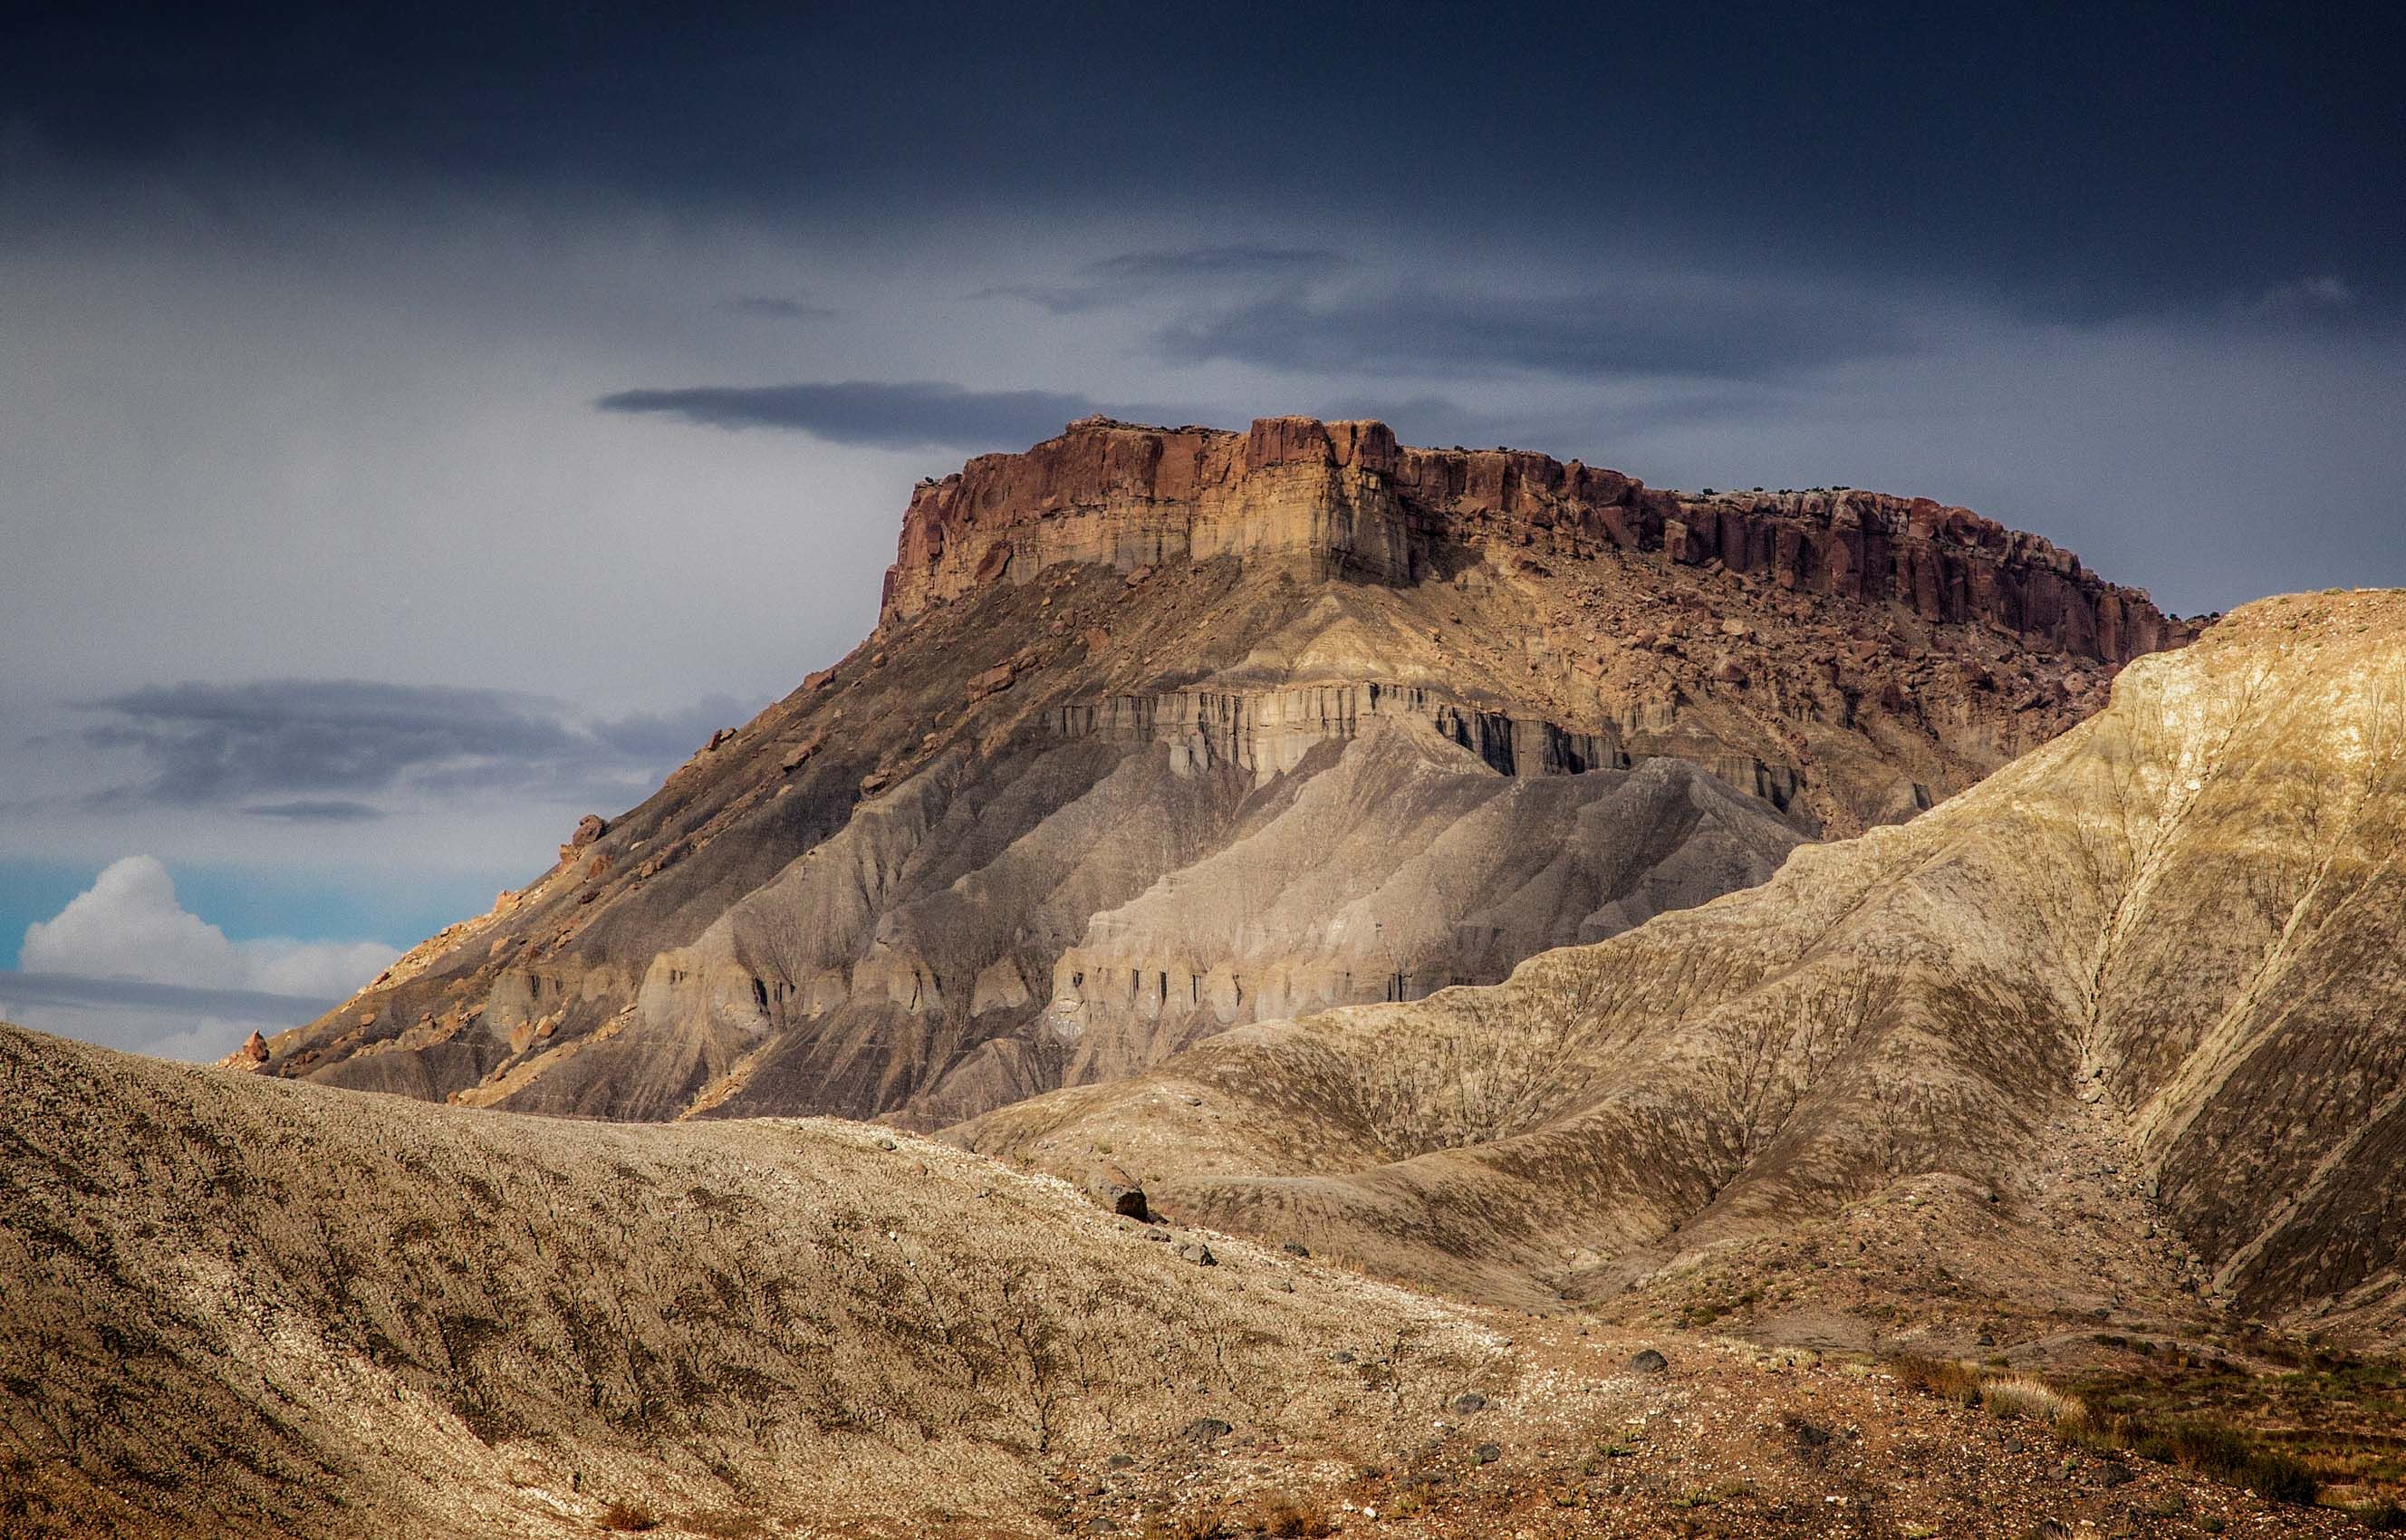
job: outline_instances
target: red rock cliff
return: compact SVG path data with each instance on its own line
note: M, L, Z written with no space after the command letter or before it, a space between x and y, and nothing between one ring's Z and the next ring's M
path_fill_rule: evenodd
M1932 622L1988 624L2037 647L2116 663L2191 639L2195 626L2160 613L2143 591L2104 582L2051 542L1932 501L1850 490L1704 497L1649 488L1621 473L1524 451L1401 447L1382 422L1261 418L1248 431L1135 426L1093 417L1024 453L985 455L915 492L884 590L883 623L893 624L994 581L1017 581L1059 561L1105 561L1123 568L1224 555L1307 559L1323 570L1410 583L1437 564L1443 547L1497 543L1563 550L1609 545L1697 566L1716 562L1788 588L1902 605Z

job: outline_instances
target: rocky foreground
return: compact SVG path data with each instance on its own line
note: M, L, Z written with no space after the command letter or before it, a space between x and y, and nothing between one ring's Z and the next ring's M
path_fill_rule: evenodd
M877 632L849 657L705 749L625 817L587 819L549 873L418 948L389 975L319 1022L253 1044L236 1068L465 1105L642 1120L831 1112L934 1128L1054 1088L1113 1081L1233 1026L1501 980L1521 960L1762 882L1799 842L1910 818L2094 711L2120 666L2194 632L2055 547L1954 507L1847 489L1691 496L1524 451L1403 448L1381 424L1272 417L1241 433L1085 421L1023 454L983 457L912 498Z
M2008 1384L1972 1407L1916 1366L1519 1316L1407 1293L1287 1248L1111 1213L1057 1182L919 1138L834 1122L722 1122L662 1128L509 1117L167 1066L0 1026L0 1535L46 1536L348 1536L1290 1534L1469 1535L2338 1533L2355 1522L2121 1450Z

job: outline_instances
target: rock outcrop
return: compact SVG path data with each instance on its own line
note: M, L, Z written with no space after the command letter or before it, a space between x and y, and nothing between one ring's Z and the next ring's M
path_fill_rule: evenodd
M1107 562L1123 569L1228 556L1298 558L1317 570L1408 584L1445 570L1466 541L1503 541L1556 558L1592 555L1602 546L1762 577L1779 590L1898 604L1929 623L1991 626L2028 645L2116 665L2187 639L2191 629L2161 615L2142 592L2104 582L2044 538L2011 530L1962 508L1852 489L1697 496L1649 488L1628 475L1526 451L1403 448L1384 423L1286 417L1258 419L1248 432L1144 427L1093 417L1026 453L984 456L913 495L883 601L889 624L998 581L1024 581L1059 562Z
M1155 1208L1516 1303L1649 1310L1668 1297L1762 1307L1761 1327L1869 1345L1892 1307L1923 1321L1958 1300L1957 1342L2019 1318L2023 1335L2098 1319L2199 1336L2252 1318L2389 1348L2406 1340L2406 1222L2394 1198L2406 1123L2406 590L2270 600L2233 613L2189 648L2140 661L2117 679L2110 709L1911 824L1799 851L1769 883L1521 964L1507 982L1224 1034L1141 1074L1002 1109L955 1131L968 1147L1074 1173L1098 1147L1144 1172Z
M2042 542L1931 506L1854 493L1737 504L1650 491L1621 476L1531 456L1400 449L1383 426L1278 418L1238 433L1083 423L1023 456L985 457L913 499L876 635L745 726L722 729L647 802L616 819L587 818L549 874L421 947L355 1002L271 1043L261 1073L507 1109L649 1120L832 1110L931 1126L1060 1085L1126 1073L1222 1030L1261 1019L1502 979L1520 959L1763 881L1798 841L1909 818L2092 711L2123 656L2189 632Z

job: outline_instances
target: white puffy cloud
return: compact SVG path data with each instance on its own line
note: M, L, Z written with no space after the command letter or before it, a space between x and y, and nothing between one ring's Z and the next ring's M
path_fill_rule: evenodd
M28 925L19 961L23 970L220 990L241 990L330 999L345 997L394 961L396 949L375 941L304 941L282 939L230 940L220 928L182 909L167 869L152 855L134 855L117 860L54 918Z

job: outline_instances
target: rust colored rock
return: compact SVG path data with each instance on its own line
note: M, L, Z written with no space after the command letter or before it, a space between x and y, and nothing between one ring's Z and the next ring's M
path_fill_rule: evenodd
M599 815L588 813L581 818L575 827L569 848L573 849L591 844L604 834L609 827L606 821Z
M243 1043L241 1050L242 1056L254 1064L266 1062L270 1055L270 1051L262 1031L254 1030Z
M863 777L859 784L859 790L863 796L872 795L884 789L889 783L890 777L887 772L881 770L870 772Z
M955 474L917 488L884 588L883 626L998 582L1021 582L1059 562L1117 562L1136 586L1165 561L1224 555L1306 558L1353 575L1406 584L1439 569L1442 548L1494 541L1515 545L1659 551L1674 562L1797 592L1896 604L1932 623L1985 625L2031 645L2115 664L2192 639L2196 627L2159 613L2143 592L2105 583L2051 543L1934 502L1846 489L1700 498L1649 488L1621 473L1521 451L1400 448L1384 424L1273 417L1241 433L1200 428L1159 429L1089 417L1024 453L979 456Z
M1010 689L1013 681L1013 671L1010 663L1006 662L984 671L972 677L968 686L967 700L973 704L995 694Z
M782 772L789 774L800 768L814 755L823 742L821 735L814 734L802 742L792 746L780 758L780 768Z

